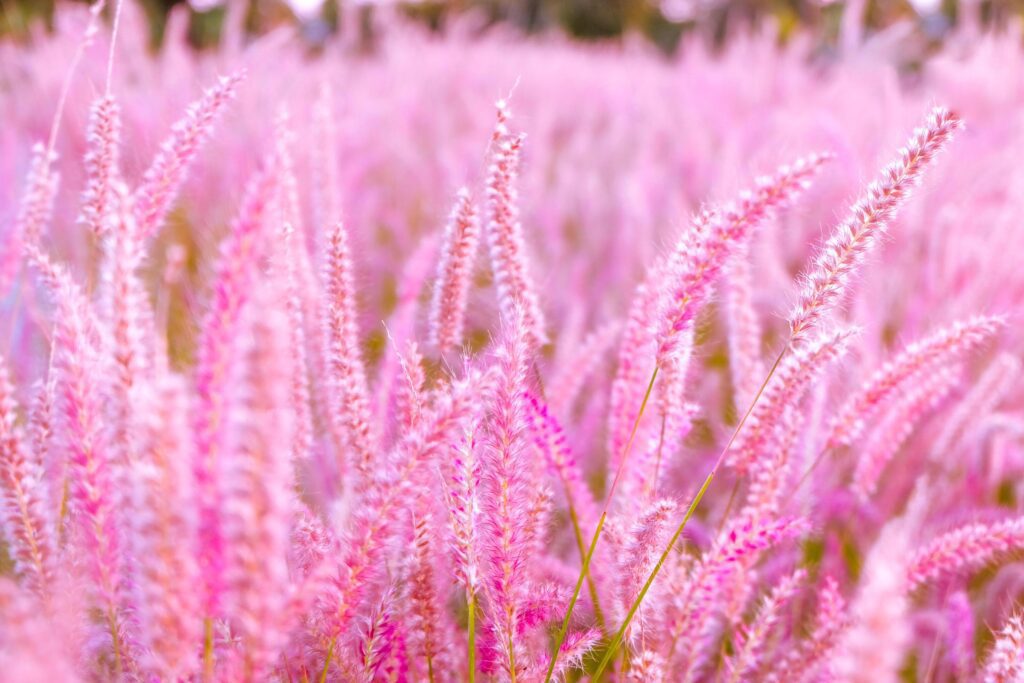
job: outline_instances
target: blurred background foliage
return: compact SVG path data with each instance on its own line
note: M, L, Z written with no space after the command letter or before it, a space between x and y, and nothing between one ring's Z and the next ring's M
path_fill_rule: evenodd
M285 23L298 23L313 46L337 31L372 32L374 12L401 12L442 33L455 20L464 18L481 31L500 25L510 25L529 33L558 30L580 39L612 39L641 34L671 52L684 34L697 33L720 45L730 33L748 27L763 27L768 21L783 42L798 34L810 35L825 49L835 46L844 32L841 24L853 17L865 37L898 27L925 47L939 43L959 23L970 21L979 27L999 27L1024 15L1024 0L414 0L406 2L399 0L127 0L142 3L150 19L154 46L159 44L165 19L174 6L184 6L190 14L190 37L197 48L216 44L229 6L245 15L246 28L255 35ZM52 26L55 7L63 2L83 2L87 0L0 0L0 36L17 40L29 39L34 26Z

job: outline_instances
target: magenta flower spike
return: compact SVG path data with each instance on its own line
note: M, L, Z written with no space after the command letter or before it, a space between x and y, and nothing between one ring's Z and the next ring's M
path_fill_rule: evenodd
M667 277L659 316L657 364L663 366L680 345L683 331L691 327L697 313L710 295L711 287L732 254L748 240L750 235L772 210L788 202L809 185L811 179L831 156L819 153L779 168L773 176L759 178L754 190L742 193L737 201L699 215L690 229L681 236L666 265Z
M972 350L989 340L1005 326L1005 319L993 316L978 316L963 322L957 322L905 347L898 355L878 369L863 387L846 401L834 419L826 443L827 449L852 444L865 430L867 423L886 403L893 396L915 381L919 381L922 373L951 366Z
M102 237L107 226L107 215L114 210L114 184L120 172L120 152L122 128L120 106L112 95L106 94L95 101L90 110L88 136L89 148L84 160L87 178L82 200L81 220L96 238Z
M916 129L907 145L899 151L899 158L883 169L880 178L867 187L866 193L851 208L849 217L841 223L820 250L804 280L798 303L794 306L789 319L791 344L804 343L810 331L847 291L851 277L864 261L885 232L899 209L909 198L911 190L919 183L926 168L954 134L963 125L958 115L938 106L927 117L923 127Z
M346 228L339 221L328 234L326 245L324 319L328 354L326 364L331 399L330 418L353 454L355 468L364 480L369 478L374 461L375 439L372 429L367 383L359 346L359 332L356 316L356 296L352 261ZM339 461L338 470L344 473L347 464Z
M53 523L46 513L48 500L46 484L42 476L42 464L39 454L29 452L19 425L13 387L8 376L6 360L0 357L0 481L3 503L3 529L19 579L41 599L50 600L55 568L55 544Z
M462 187L457 194L455 204L445 229L445 234L430 313L430 334L432 343L441 353L459 346L462 342L466 311L476 259L480 234L479 217L468 189Z
M486 235L503 320L512 320L521 315L532 345L541 346L548 342L545 320L536 289L528 267L529 261L520 220L517 184L524 135L511 134L507 124L509 116L507 103L502 100L497 103L497 123L491 142L491 158L488 170L486 193L487 200ZM516 308L520 308L522 313L516 313Z
M189 105L183 118L176 123L146 171L134 197L139 230L143 236L152 236L161 228L181 185L184 181L191 165L202 146L211 134L213 128L222 111L235 96L238 86L247 74L242 70L228 77L221 78L217 84L206 91L201 99Z

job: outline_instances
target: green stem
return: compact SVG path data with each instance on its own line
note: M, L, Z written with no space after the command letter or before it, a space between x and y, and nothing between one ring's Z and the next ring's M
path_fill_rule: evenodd
M599 602L599 598L596 587L590 572L588 571L586 577L590 597L594 606L595 616L602 634L607 634L607 625L601 608ZM584 544L584 540L576 511L567 489L567 496L569 496L569 513L578 549L580 554L581 562L585 560L587 550Z
M600 677L616 653L626 630L673 548L681 536L687 524L696 510L732 446L785 355L789 347L788 343L776 359L745 414L739 423L691 502L684 517L647 579L643 587L631 606L621 626L615 635L591 680L598 681Z
M331 660L333 656L336 643L336 638L332 638L329 643L323 668L318 679L318 683L324 683L326 682Z
M557 636L554 649L544 683L550 683L561 647L566 637L570 619L584 581L588 575L590 564L606 519L608 510L638 430L639 425L651 395L659 370L656 365L650 378L646 391L618 466L591 542L583 561L580 573L564 619Z

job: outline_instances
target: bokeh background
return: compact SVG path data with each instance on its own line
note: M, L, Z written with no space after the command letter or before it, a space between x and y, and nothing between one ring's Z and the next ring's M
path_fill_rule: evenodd
M971 25L979 30L1002 27L1024 14L1024 0L427 0L408 2L361 0L139 0L149 18L154 46L160 43L168 14L175 6L187 7L190 14L190 38L196 46L209 46L218 42L229 4L245 16L248 30L259 34L281 24L299 22L311 44L321 43L334 32L371 32L373 13L396 11L415 18L440 33L457 18L471 16L478 30L484 31L497 24L508 24L530 33L557 30L583 40L644 36L668 52L675 50L685 34L698 33L719 45L733 32L769 23L782 42L795 35L811 33L824 53L836 50L846 38L891 32L910 45L910 54L919 59L937 48L958 26ZM0 34L23 39L30 35L32 25L43 23L52 28L54 11L63 0L0 0Z

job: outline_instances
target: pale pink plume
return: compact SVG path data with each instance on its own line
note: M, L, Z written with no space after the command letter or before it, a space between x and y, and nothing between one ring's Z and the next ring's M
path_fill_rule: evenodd
M955 366L935 368L929 376L922 378L901 396L892 400L887 414L879 419L879 423L861 448L857 450L851 487L855 495L863 502L868 501L880 484L883 472L922 421L946 399L960 382L961 369Z
M742 192L737 200L697 216L690 229L681 236L666 265L667 282L663 286L661 310L659 314L657 364L661 367L680 345L683 331L692 327L697 313L710 295L711 287L733 253L748 240L750 235L772 210L788 202L809 185L810 181L830 155L821 154L810 156L779 168L773 176L758 178L755 190Z
M855 683L897 682L904 655L913 638L909 617L910 606L907 594L906 574L910 537L915 516L911 515L888 522L868 554L863 571L864 575L857 595L851 605L850 624L845 630L836 646L835 658L830 664L838 679Z
M146 650L141 663L144 670L161 678L174 679L195 673L199 664L198 655L202 638L202 617L199 592L195 590L200 572L193 552L198 519L193 503L195 494L189 465L192 445L188 437L188 396L183 378L168 374L160 376L152 390L142 394L143 402L139 408L139 429L138 458L131 470L130 546L135 559L133 588L135 592L141 643Z
M497 103L498 119L492 140L491 161L488 169L486 193L487 201L486 233L501 312L504 320L512 320L520 314L533 346L545 345L548 340L544 315L540 305L534 282L529 273L529 263L519 215L519 202L517 186L522 145L525 136L511 134L507 127L508 114L507 103L503 99ZM522 313L515 313L518 307Z
M842 329L821 337L788 355L772 378L760 399L756 404L732 448L728 462L741 472L746 472L759 457L765 457L776 444L777 434L782 417L788 407L796 404L815 380L823 374L827 367L845 353L850 340L858 331L851 329Z
M225 555L226 611L234 633L240 640L245 676L260 679L272 671L287 641L286 618L289 604L290 582L287 559L294 494L293 448L294 415L291 403L292 356L289 351L288 318L275 293L259 288L245 314L247 331L238 350L243 358L234 380L240 393L239 406L232 414L224 457L223 497L220 502L226 551Z
M983 683L1018 683L1024 679L1024 617L1018 612L1009 617L998 633L994 644L988 656L982 677Z
M920 548L910 556L906 571L910 590L968 571L980 569L990 562L1024 547L1024 518L1012 518L1007 520L991 524L971 524L943 534Z
M865 430L869 422L891 398L920 378L921 373L952 366L969 352L992 338L997 332L1005 327L1005 319L995 316L977 316L962 322L957 322L907 346L896 356L879 368L861 388L846 401L833 420L826 443L827 449L852 444Z
M0 577L0 666L4 676L7 680L28 682L59 681L70 683L91 679L80 676L76 663L65 648L68 643L62 642L61 628L50 620L43 608L34 595L24 590L7 577Z
M761 680L758 674L768 663L765 650L770 644L770 638L777 625L785 618L783 611L803 587L807 579L806 570L799 569L779 581L763 600L752 622L735 635L735 647L738 653L729 663L732 681L750 681Z
M513 308L514 317L505 321L505 338L496 352L499 371L496 391L488 410L488 424L482 457L482 521L485 593L488 597L488 614L498 650L504 654L498 664L508 676L515 676L523 664L524 644L517 638L527 575L528 551L527 538L530 515L530 499L536 470L527 460L524 395L530 358L530 346L535 342L526 313L517 306Z
M727 265L725 276L725 301L724 309L728 327L730 369L734 394L734 403L738 410L742 410L752 402L766 373L762 352L762 330L753 298L753 279L750 243L746 242L739 247Z
M963 123L957 115L938 106L928 116L923 127L916 129L906 147L900 150L899 157L883 170L879 179L869 185L864 195L851 207L849 217L839 225L819 251L804 280L799 298L790 315L790 344L804 343L810 331L847 291L852 274L865 260L920 180L927 166Z
M8 551L15 563L15 572L19 579L41 599L50 599L51 595L55 556L54 529L52 520L47 513L48 496L39 454L29 451L18 423L17 408L13 388L8 375L6 360L0 356L0 485L3 499L2 516L4 536L8 546Z
M223 581L225 544L220 520L222 464L220 460L225 449L226 421L235 403L233 373L238 363L238 342L243 330L242 312L251 292L263 247L264 223L275 185L271 169L265 169L250 180L237 217L222 244L215 274L213 294L206 313L197 351L193 434L195 442L194 465L200 520L199 548L206 617L218 615L224 588Z
M25 246L37 248L41 236L52 218L54 201L56 197L59 175L52 169L57 156L40 142L33 147L32 157L16 219L7 236L3 250L0 254L0 293L6 294L20 270Z
M444 245L442 249L430 312L430 328L431 342L442 353L458 346L462 343L468 299L477 254L480 232L479 217L468 189L464 188L459 191L445 230Z
M364 481L370 477L376 446L372 423L366 378L359 345L359 331L356 315L356 296L352 261L347 230L339 221L329 232L326 243L324 321L327 344L327 378L331 403L329 415L337 432L343 436L344 442L352 452L355 467ZM345 474L347 463L341 460L338 464L339 471ZM344 453L337 453L339 459L344 457Z
M829 662L829 658L848 621L846 604L835 579L829 576L825 578L818 599L817 615L809 635L783 657L772 664L764 679L768 683L786 683L813 680Z
M91 107L88 134L88 149L84 161L86 173L86 186L83 193L81 213L81 221L95 237L100 238L106 230L107 216L113 209L114 195L112 186L120 174L121 108L113 96L107 94L97 99Z
M208 89L201 99L189 105L183 118L175 123L168 138L164 141L143 177L134 197L139 229L143 236L151 236L159 230L193 161L210 134L223 109L235 96L236 90L246 74L243 69L229 77L222 77L218 84Z

